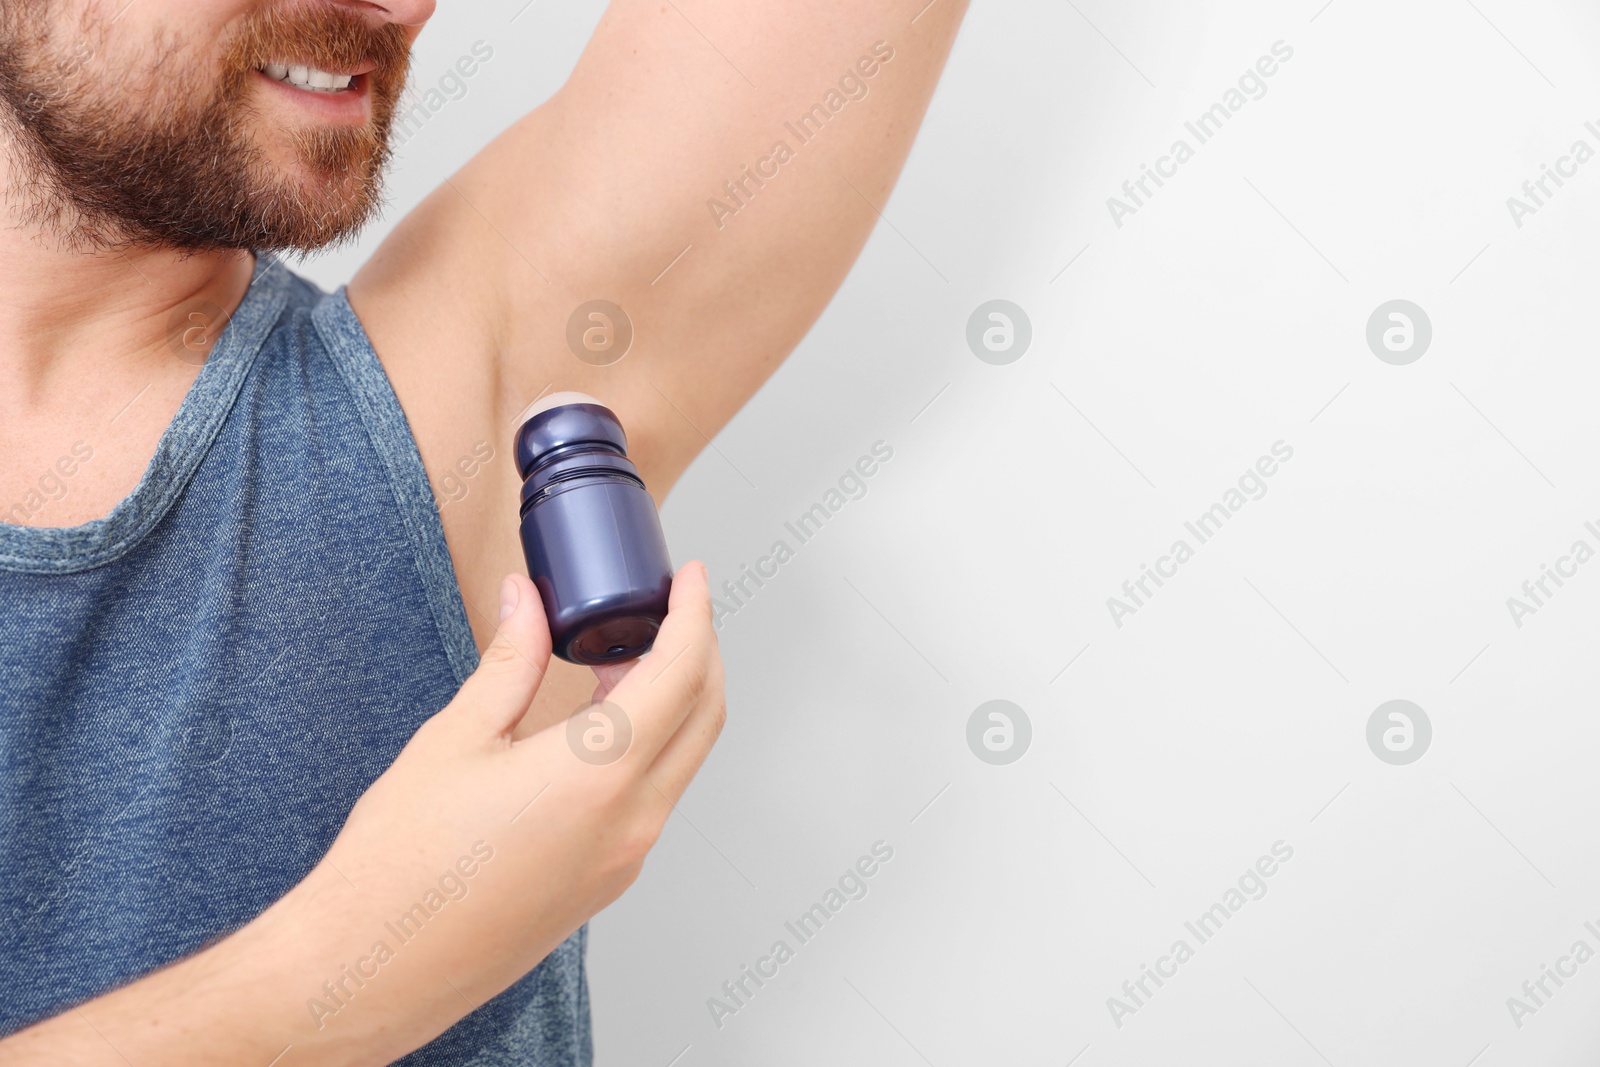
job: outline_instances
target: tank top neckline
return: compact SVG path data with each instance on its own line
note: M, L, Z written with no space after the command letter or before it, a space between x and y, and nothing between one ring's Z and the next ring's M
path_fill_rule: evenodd
M87 570L113 561L136 546L171 508L189 482L223 424L250 369L285 308L294 276L275 255L257 252L252 281L162 436L137 486L106 515L72 527L32 527L0 523L0 571L45 574L64 574Z

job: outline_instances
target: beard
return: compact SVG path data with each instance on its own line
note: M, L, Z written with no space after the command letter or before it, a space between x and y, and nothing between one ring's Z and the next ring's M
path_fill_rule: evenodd
M77 41L64 46L48 15L56 0L0 0L0 128L12 168L12 187L4 191L19 222L77 251L102 252L149 246L191 253L236 250L311 252L352 237L381 208L383 171L389 159L391 126L410 63L405 30L396 24L375 25L344 8L320 3L248 14L228 41L215 83L208 87L186 75L204 69L170 37L113 70L107 25L85 14ZM294 162L276 164L250 133L275 134L251 102L259 67L285 61L335 71L376 64L365 78L371 116L362 126L313 126L285 131Z

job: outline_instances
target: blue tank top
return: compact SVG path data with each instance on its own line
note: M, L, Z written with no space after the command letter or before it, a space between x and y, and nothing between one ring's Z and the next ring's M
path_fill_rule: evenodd
M342 289L330 296L263 254L249 289L163 435L139 485L104 518L63 530L0 524L0 988L0 1036L54 1014L178 958L251 920L306 875L327 849L356 800L426 719L450 700L478 660L430 483L396 395ZM521 981L400 1062L406 1065L589 1065L592 1057L584 960L585 926ZM57 477L92 459L95 442L86 440Z

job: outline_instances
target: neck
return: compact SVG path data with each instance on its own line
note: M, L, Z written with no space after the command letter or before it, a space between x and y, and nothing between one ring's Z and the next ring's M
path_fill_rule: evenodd
M220 308L231 314L249 284L253 262L249 252L186 254L166 249L139 247L99 252L77 251L55 233L23 221L24 196L15 169L0 145L0 350L0 416L37 414L81 398L109 376L134 378L173 361L182 337L172 323L184 320L183 306ZM193 364L203 360L203 354L186 356Z

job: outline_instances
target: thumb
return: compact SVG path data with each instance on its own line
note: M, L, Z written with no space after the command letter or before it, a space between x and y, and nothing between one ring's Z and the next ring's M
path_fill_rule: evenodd
M511 574L503 579L500 596L501 623L495 637L483 653L478 667L465 683L453 703L461 703L463 712L490 732L509 734L526 714L547 672L552 650L547 621L537 588L525 575Z

